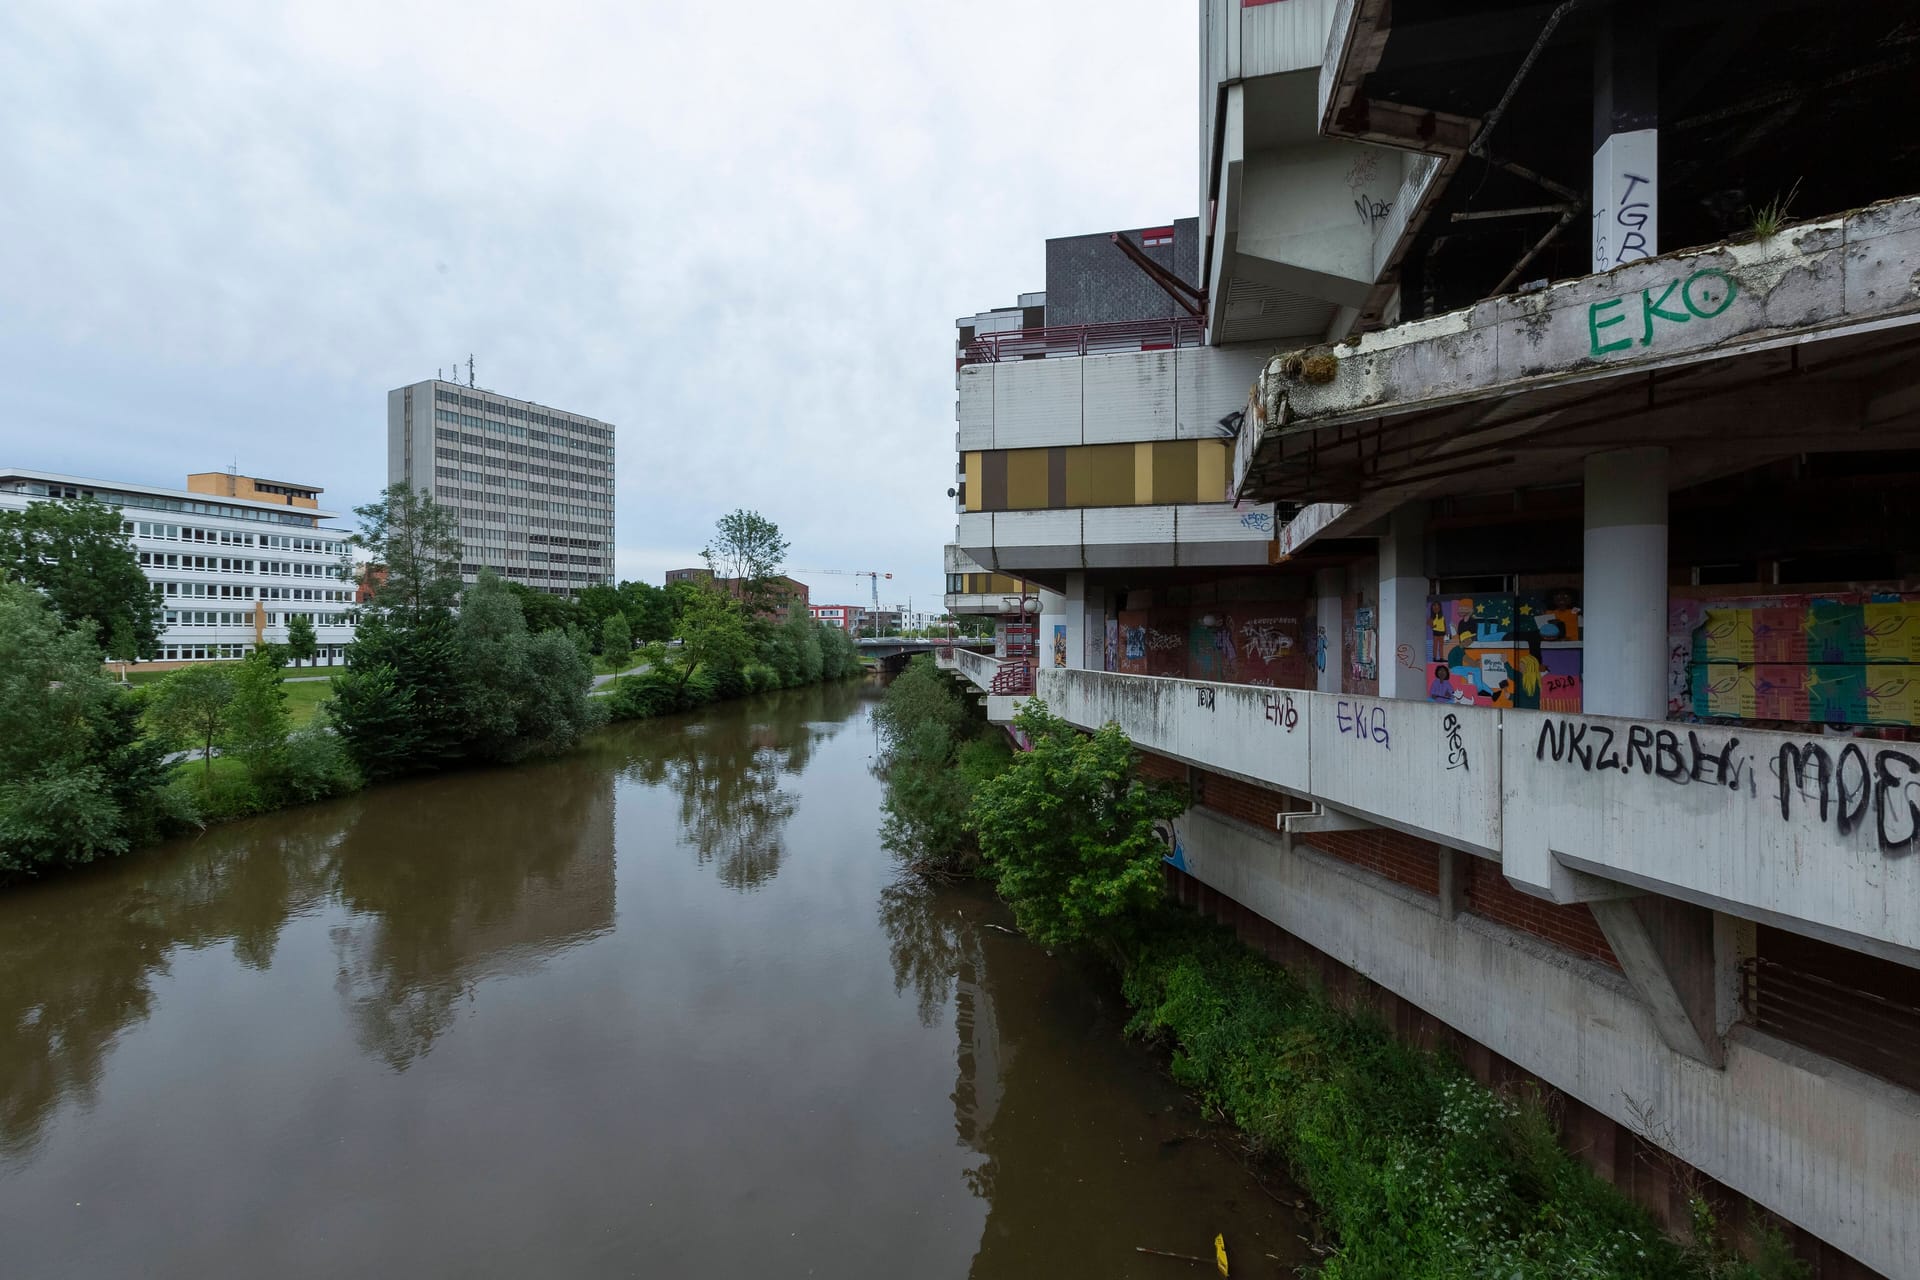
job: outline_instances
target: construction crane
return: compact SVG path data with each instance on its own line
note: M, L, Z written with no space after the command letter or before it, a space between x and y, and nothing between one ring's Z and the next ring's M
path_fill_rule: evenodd
M852 571L833 569L795 569L788 572L795 573L864 577L870 579L872 608L873 634L877 639L879 622L878 582L882 577L890 581L893 576L890 572L872 571Z

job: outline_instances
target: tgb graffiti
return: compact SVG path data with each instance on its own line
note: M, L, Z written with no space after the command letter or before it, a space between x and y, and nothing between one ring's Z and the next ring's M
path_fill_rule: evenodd
M1630 723L1624 736L1611 725L1580 719L1546 717L1534 747L1536 760L1557 762L1590 774L1617 773L1658 779L1671 785L1721 788L1752 800L1776 802L1782 823L1813 812L1821 824L1832 822L1839 837L1848 837L1871 826L1881 854L1894 858L1920 849L1920 757L1889 744L1851 741L1839 746L1816 740L1782 742L1764 761L1737 736L1703 740L1700 732L1652 725Z

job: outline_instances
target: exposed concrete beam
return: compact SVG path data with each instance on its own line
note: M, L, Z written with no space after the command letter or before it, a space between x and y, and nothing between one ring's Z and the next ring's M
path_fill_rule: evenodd
M1725 1065L1725 1047L1716 1027L1720 1014L1713 912L1696 905L1656 895L1594 900L1588 905L1626 975L1648 1005L1661 1038L1677 1052L1719 1069Z

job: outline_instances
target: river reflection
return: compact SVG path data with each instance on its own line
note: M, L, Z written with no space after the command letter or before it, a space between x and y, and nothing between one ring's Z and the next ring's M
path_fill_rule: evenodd
M1007 930L1006 912L985 892L899 882L877 838L880 793L866 708L878 687L858 684L768 696L686 717L616 727L561 761L388 785L349 800L225 826L142 857L0 896L0 1274L15 1277L395 1274L1027 1277L1167 1275L1133 1245L1202 1253L1216 1230L1238 1246L1235 1275L1278 1274L1264 1252L1292 1259L1291 1217L1203 1135L1193 1109L1117 1031L1121 1013L1109 976L1054 959Z
M953 1113L956 1144L977 1157L963 1172L967 1186L989 1209L968 1275L980 1280L1056 1275L1165 1276L1167 1260L1137 1255L1135 1244L1192 1255L1209 1254L1215 1231L1232 1243L1235 1275L1289 1274L1302 1257L1305 1211L1265 1190L1225 1150L1230 1136L1214 1129L1121 1033L1126 1014L1111 973L1098 963L1051 956L1012 931L1010 913L979 885L942 886L908 878L882 891L879 915L888 936L897 992L913 1001L923 1023L951 1026L956 1041Z
M623 741L631 752L625 776L642 783L668 786L678 798L681 842L693 848L701 865L713 864L722 884L745 893L759 888L777 874L784 854L783 829L795 811L797 796L785 786L805 771L816 744L848 728L847 715L873 696L869 685L841 684L785 692L752 701L752 715L721 717L674 716L629 729Z

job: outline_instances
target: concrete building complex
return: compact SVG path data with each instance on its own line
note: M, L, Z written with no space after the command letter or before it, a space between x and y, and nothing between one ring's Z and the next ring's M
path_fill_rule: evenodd
M388 482L410 484L459 514L463 580L471 583L485 566L509 581L571 597L586 587L613 581L614 427L608 423L471 386L434 379L395 389L388 396Z
M1195 802L1173 828L1168 873L1178 892L1286 960L1377 1003L1406 1034L1450 1043L1484 1079L1539 1079L1560 1097L1570 1146L1670 1220L1692 1180L1777 1216L1821 1277L1915 1274L1920 1238L1920 612L1920 205L1920 152L1900 143L1865 170L1830 140L1880 135L1912 80L1881 55L1911 37L1902 6L1508 6L1201 0L1200 220L1048 243L1046 290L959 323L955 543L947 549L948 604L1002 617L998 653L946 657L1004 722L1029 690L1080 727L1116 722Z
M23 470L0 469L0 508L20 510L37 501L90 498L119 509L144 573L163 590L160 663L243 657L265 643L284 642L290 622L303 614L314 625L321 664L340 663L353 636L353 585L348 579L345 535L322 524L336 515L318 508L319 487L212 472L193 474L181 490Z

